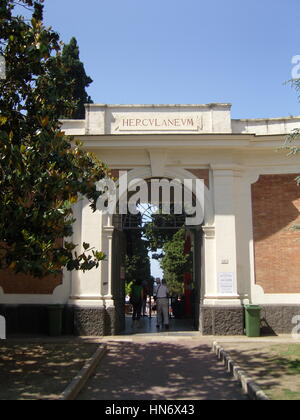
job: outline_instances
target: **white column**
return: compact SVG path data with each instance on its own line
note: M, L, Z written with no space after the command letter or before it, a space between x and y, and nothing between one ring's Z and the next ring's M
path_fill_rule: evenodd
M215 226L203 226L204 256L204 288L202 298L206 296L213 296L217 287L216 282L216 271L215 262L216 258L215 239Z
M106 306L113 306L112 284L113 280L113 239L114 227L112 221L112 217L107 215L103 217L102 242L102 250L106 255L106 259L102 262L101 279L101 291L103 298L105 301Z
M100 266L84 273L81 271L72 273L72 290L69 303L84 306L93 305L91 306L103 305L103 297L101 293L101 262ZM75 225L75 232L74 241L81 246L81 252L83 251L82 246L84 242L89 244L91 248L101 251L101 244L102 216L100 211L93 212L89 204L88 200L84 199L81 205L81 218L80 215L80 206L77 210L77 225Z
M104 238L103 237L104 251L106 254L106 260L103 264L103 268L102 277L103 277L102 284L103 291L106 287L106 292L104 295L105 299L112 299L112 272L113 264L112 260L113 256L113 237L114 227L110 226L106 226L103 230Z
M215 210L215 255L214 268L211 266L214 271L214 281L210 280L206 291L204 303L212 305L241 305L237 288L237 265L236 232L236 176L239 176L240 168L231 165L213 166L213 190ZM210 269L210 267L206 267L206 271ZM210 252L212 256L212 249Z
M76 221L73 226L73 243L78 245L76 249L78 253L82 253L82 219L83 201L81 198L77 203L77 204L73 206L73 214ZM71 274L71 287L70 298L80 295L80 272L74 270Z

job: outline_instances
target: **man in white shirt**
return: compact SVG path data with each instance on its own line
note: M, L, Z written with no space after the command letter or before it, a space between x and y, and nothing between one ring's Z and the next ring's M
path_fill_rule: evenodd
M155 299L156 297L158 288L161 286L161 282L160 278L157 278L154 283L153 288L153 295Z
M156 295L157 303L157 329L161 328L160 327L160 321L162 321L162 325L164 324L166 329L169 329L169 301L168 297L169 293L166 283L166 282L163 278L161 285L158 286Z

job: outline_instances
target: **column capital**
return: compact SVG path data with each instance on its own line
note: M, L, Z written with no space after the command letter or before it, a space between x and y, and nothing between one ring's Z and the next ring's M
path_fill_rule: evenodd
M114 226L104 226L103 229L103 231L106 235L108 237L112 236L115 229Z
M211 164L211 168L214 176L224 176L228 175L233 176L240 176L240 173L244 171L246 169L242 166L237 164L231 163L225 164L227 163L223 164Z
M202 228L204 233L205 239L214 239L215 237L215 226L203 226L203 228Z

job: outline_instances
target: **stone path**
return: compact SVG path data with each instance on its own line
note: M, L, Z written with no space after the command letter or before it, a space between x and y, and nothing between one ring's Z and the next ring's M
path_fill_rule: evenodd
M109 352L102 361L95 374L89 381L78 399L83 400L247 400L237 382L226 373L222 364L217 361L215 355L211 352L212 342L206 339L190 336L180 336L174 337L170 335L152 336L146 337L119 338L102 340L108 344Z

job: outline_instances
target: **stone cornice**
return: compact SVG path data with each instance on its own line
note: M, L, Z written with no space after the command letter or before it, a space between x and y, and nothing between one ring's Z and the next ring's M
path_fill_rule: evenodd
M121 108L126 109L146 109L144 108L151 109L158 109L163 108L167 109L172 108L211 108L209 109L216 108L222 108L231 109L233 104L227 103L210 103L208 104L85 104L86 109L106 108L109 109Z

